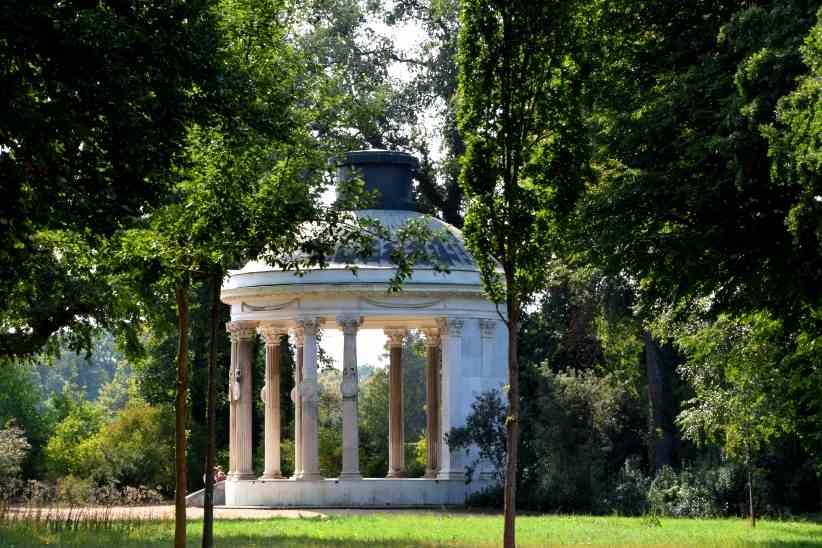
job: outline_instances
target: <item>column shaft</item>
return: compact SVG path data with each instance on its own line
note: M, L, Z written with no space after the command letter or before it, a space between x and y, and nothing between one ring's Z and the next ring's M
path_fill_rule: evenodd
M360 319L339 318L338 323L342 328L344 336L343 367L343 379L341 385L343 426L342 453L342 468L340 479L346 480L361 479L358 454L359 448L358 423L358 413L357 408L358 394L357 354L356 341L357 331L360 324Z
M456 454L452 454L445 438L450 431L452 427L459 426L456 422L458 418L461 383L462 339L463 320L457 319L444 319L439 322L442 341L442 348L440 398L440 454L438 479L464 479L464 471L462 465L458 461Z
M232 339L232 365L230 371L229 390L230 394L230 466L229 475L230 479L239 480L253 479L252 416L252 379L251 368L253 343L255 338L255 331L253 325L246 322L231 322L227 327Z
M264 471L260 479L282 479L280 445L281 433L280 392L281 346L282 330L271 327L264 327L259 330L266 342L266 354L265 385L261 392L261 398L264 403L265 414L264 435L265 442Z
M294 471L292 477L296 478L301 475L303 469L302 460L302 406L300 393L303 379L302 369L303 359L303 336L300 331L295 337L296 354L294 372L294 388L292 391L292 400L294 403Z
M301 320L304 334L303 361L303 380L300 394L302 406L302 455L303 467L297 479L308 480L322 479L319 466L318 439L318 410L319 390L317 374L317 332L320 322L316 319Z
M426 437L427 449L425 478L435 478L439 470L440 434L440 340L438 332L434 330L425 330L426 336L426 352L427 356L426 371Z
M406 332L402 329L388 329L384 331L389 339L390 362L389 367L389 468L387 477L392 478L405 477L404 419L403 412L403 399L402 344Z

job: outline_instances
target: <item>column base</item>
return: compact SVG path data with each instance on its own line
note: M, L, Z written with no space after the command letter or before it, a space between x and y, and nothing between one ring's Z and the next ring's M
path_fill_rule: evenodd
M246 473L229 473L227 476L227 480L232 481L240 481L253 480L257 478L251 471Z
M362 480L362 475L358 472L352 472L348 473L341 473L338 479L341 481L353 481Z
M439 471L436 469L426 469L426 470L423 477L427 479L436 479L438 475Z
M294 477L295 480L302 481L319 481L325 478L319 473L311 473L313 474L306 473L302 473Z
M284 476L279 472L275 472L273 473L264 473L261 477L260 475L259 480L275 480L284 479Z
M465 481L465 473L461 471L439 471L435 479L442 480L458 480Z
M393 470L388 472L386 478L391 479L396 478L398 479L407 477L407 473L403 470Z

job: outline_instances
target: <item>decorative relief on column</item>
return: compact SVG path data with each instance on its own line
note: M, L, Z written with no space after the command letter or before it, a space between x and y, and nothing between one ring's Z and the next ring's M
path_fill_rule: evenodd
M232 361L229 373L229 401L234 402L239 401L241 397L242 370L237 363L234 345L241 342L249 342L255 340L256 332L254 324L243 322L230 322L226 324L226 330L229 334L232 345Z
M318 412L319 390L317 379L317 334L322 321L318 318L304 318L297 321L298 326L302 328L304 337L303 356L303 378L299 392L301 401L302 415L301 448L302 468L296 479L309 480L317 480L322 479L319 467L318 438Z
M251 345L256 336L254 322L231 322L226 325L226 330L230 334L231 344L231 364L229 372L229 399L230 403L229 412L230 417L229 448L229 479L252 479L252 436L251 413L252 409L251 394Z
M341 392L343 399L347 399L356 398L358 393L357 365L356 354L356 335L362 320L358 318L344 318L338 318L337 322L343 331L344 339L343 374L343 380L341 386ZM346 337L354 337L353 356L346 355Z

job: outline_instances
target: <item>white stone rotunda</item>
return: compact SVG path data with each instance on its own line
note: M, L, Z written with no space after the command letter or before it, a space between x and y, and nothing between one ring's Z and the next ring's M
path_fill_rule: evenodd
M467 494L487 485L483 476L466 485L465 468L471 458L462 451L451 451L443 436L453 427L463 425L477 396L488 389L501 389L506 382L507 333L495 306L483 296L478 269L463 244L460 231L438 219L429 218L432 230L445 230L449 235L445 242L432 241L430 251L449 266L449 273L437 272L431 265L417 265L399 293L387 293L394 270L386 242L378 243L374 256L359 262L356 275L343 264L332 262L324 269L312 269L300 276L254 261L231 273L222 289L222 301L231 306L231 321L227 327L231 337L229 467L225 490L226 506L305 507L418 507L462 504ZM389 469L385 478L362 478L358 462L358 422L357 329L383 329L389 341ZM418 162L405 152L359 151L345 154L337 175L347 177L353 168L361 171L368 190L377 190L377 209L360 210L356 214L377 219L386 227L397 228L410 219L426 218L411 206L411 174ZM340 329L343 333L342 428L342 472L338 478L321 477L318 456L318 330ZM428 355L424 381L427 387L427 464L424 478L405 478L401 351L403 339L411 329L423 332ZM295 474L289 478L281 476L280 347L287 334L296 348L295 386L291 396L295 406ZM252 410L256 396L264 400L265 471L258 478L252 467ZM266 343L265 386L258 395L251 390L252 344L257 333Z

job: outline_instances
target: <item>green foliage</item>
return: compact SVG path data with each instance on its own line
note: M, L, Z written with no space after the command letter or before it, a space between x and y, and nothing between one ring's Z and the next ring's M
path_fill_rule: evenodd
M16 477L20 472L22 468L21 466L31 446L26 439L24 431L12 422L8 422L4 428L0 429L0 486L4 486L6 481Z
M523 495L530 507L566 511L591 511L596 509L606 492L609 474L608 457L614 446L614 439L623 427L625 409L633 403L625 383L610 375L599 376L591 372L573 372L554 373L547 367L542 367L532 381L540 384L527 404L528 430L526 435L536 460L523 466L522 481L530 487Z
M173 440L174 430L173 415L168 408L153 407L138 400L132 400L109 422L104 425L87 443L93 448L82 460L80 470L75 470L74 474L93 479L98 483L113 483L126 486L149 486L168 494L173 492Z
M54 432L49 439L45 449L44 464L49 476L54 479L69 474L81 477L86 477L94 471L85 468L88 462L96 458L99 447L95 440L95 436L103 424L105 411L82 398L75 400L66 398L67 414L54 426Z
M5 199L0 207L0 277L4 298L0 318L0 356L30 356L40 351L50 336L65 326L73 329L64 333L71 348L89 348L95 327L115 324L116 301L98 264L107 238L119 228L130 225L163 196L167 172L183 148L188 124L219 107L212 92L222 78L217 51L216 26L209 2L141 3L138 7L115 2L57 4L40 0L18 5L5 2L0 9L0 63L4 68L0 81L5 106L0 127L0 170L3 174Z
M388 470L388 377L386 368L378 368L361 384L358 404L360 443L360 463L361 471L364 477L384 477Z
M27 458L23 463L23 474L27 477L35 476L43 472L43 451L53 428L53 418L45 404L46 397L41 390L31 369L26 363L9 363L0 366L0 423L3 427L12 422L24 432L31 449Z
M688 361L679 368L694 388L696 397L687 402L678 419L685 437L698 442L706 438L717 442L732 456L744 461L759 453L773 439L792 430L795 406L790 389L785 386L781 362L785 355L785 336L782 324L765 313L739 318L722 316L715 322L699 327L692 333L679 338L678 343L686 353Z
M447 442L451 451L469 450L473 445L478 448L477 458L466 469L466 474L469 478L474 479L476 468L482 462L490 463L499 479L504 478L504 469L506 449L505 417L506 407L502 400L500 393L496 389L480 394L471 405L471 412L467 418L465 426L453 428L447 435Z
M466 242L479 264L485 288L490 298L498 303L522 303L544 286L549 260L559 247L555 237L557 225L581 189L585 174L586 151L581 121L579 62L571 45L577 38L571 2L544 3L537 6L530 2L466 2L462 6L459 63L458 122L467 142L460 180L468 202L464 231Z

